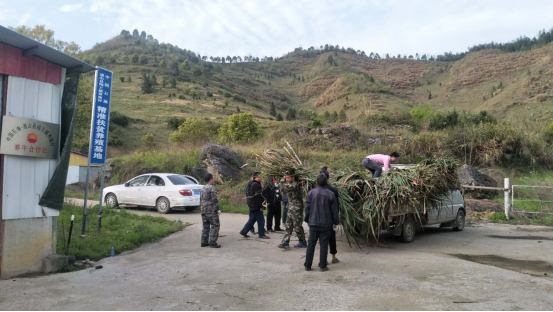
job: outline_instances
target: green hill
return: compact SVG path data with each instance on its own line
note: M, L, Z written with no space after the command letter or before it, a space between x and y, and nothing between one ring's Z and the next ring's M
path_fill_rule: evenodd
M499 49L487 49L468 53L456 61L428 61L406 58L373 58L352 49L297 49L280 58L224 57L224 63L217 57L202 56L170 44L159 43L153 37L143 38L123 33L80 54L80 58L114 71L115 80L112 98L114 116L110 136L110 154L114 157L140 148L144 135L151 132L158 147L171 147L168 138L178 124L187 118L201 118L209 120L215 127L225 122L235 112L251 112L264 131L265 142L291 135L293 126L307 125L314 116L328 126L346 125L356 127L365 136L382 136L381 130L374 131L376 124L385 126L385 136L408 138L405 128L394 126L413 123L408 114L420 103L430 104L432 111L477 113L483 109L500 120L539 133L551 122L553 98L553 44L544 44L525 51L507 53ZM80 103L81 122L78 128L75 148L86 152L87 140L87 104ZM287 117L293 109L297 118L293 120L277 121L270 113L272 105L277 113ZM144 77L156 78L150 94L143 91ZM83 92L91 92L92 79L84 79L82 88ZM346 122L336 118L340 113L347 115Z

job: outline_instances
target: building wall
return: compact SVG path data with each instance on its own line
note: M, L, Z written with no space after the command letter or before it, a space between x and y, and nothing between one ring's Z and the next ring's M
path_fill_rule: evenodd
M79 182L79 177L80 167L78 166L74 166L70 165L68 168L68 173L67 178L66 185L74 183Z
M40 218L31 218L7 220L4 221L4 230L2 258L0 270L1 274L0 278L5 279L25 274L34 273L42 271L43 265L43 259L48 256L56 253L57 217L45 217Z
M97 177L101 170L101 166L96 166L92 167L92 165L90 168L89 179L92 181ZM86 182L86 173L87 167L85 166L81 166L80 169L79 178L79 182Z
M59 216L59 210L43 207L38 205L39 200L54 172L58 160L8 155L4 155L4 176L2 206L2 216L3 220L12 219ZM59 124L61 116L61 98L63 90L63 84L56 85L18 77L8 76L8 83L6 115L15 117L35 119L42 121ZM61 73L65 77L65 68Z
M82 155L72 152L70 156L70 159L69 166L87 166L88 162L88 157L83 155Z

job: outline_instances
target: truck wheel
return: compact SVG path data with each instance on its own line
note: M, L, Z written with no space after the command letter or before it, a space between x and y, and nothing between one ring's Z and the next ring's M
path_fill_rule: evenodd
M410 218L409 218L404 221L402 229L401 238L401 239L404 243L408 243L412 242L415 238L416 230L416 225L414 220Z
M461 231L464 229L465 223L465 214L462 210L458 210L458 212L456 218L454 222L453 230L457 231Z
M157 210L159 213L166 214L170 212L171 211L170 204L169 200L167 199L168 198L162 197L158 199L156 205Z
M112 208L118 207L118 203L116 195L112 193L110 193L106 196L105 201L106 205Z

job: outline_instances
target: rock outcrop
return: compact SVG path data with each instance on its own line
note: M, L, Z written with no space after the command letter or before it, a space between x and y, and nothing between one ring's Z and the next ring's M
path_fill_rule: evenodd
M200 167L213 175L216 181L221 182L226 179L237 177L240 173L240 169L244 164L242 159L233 150L228 147L209 143L207 143L203 148L200 155Z

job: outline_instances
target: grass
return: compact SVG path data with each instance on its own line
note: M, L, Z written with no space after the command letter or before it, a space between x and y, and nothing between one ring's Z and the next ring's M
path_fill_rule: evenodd
M87 211L87 220L86 235L84 239L79 238L82 228L82 207L64 204L57 221L58 225L57 238L57 254L64 254L69 232L71 215L75 216L74 225L69 253L79 259L87 259L96 261L109 256L112 244L114 245L116 254L137 248L144 244L153 242L183 229L183 225L166 219L162 217L141 216L128 212L124 209L116 209L104 208L102 216L102 230L100 234L96 232L98 221L98 206Z
M84 199L84 191L82 192L78 192L67 190L65 192L65 197L71 198L75 198ZM88 197L88 199L100 201L100 195L98 194L90 194L89 192Z
M232 205L228 203L228 200L220 200L219 205L221 211L224 212L230 213L245 214L249 214L249 209L247 205ZM263 212L266 214L266 211Z

